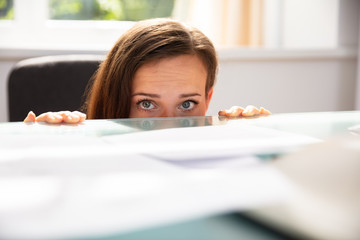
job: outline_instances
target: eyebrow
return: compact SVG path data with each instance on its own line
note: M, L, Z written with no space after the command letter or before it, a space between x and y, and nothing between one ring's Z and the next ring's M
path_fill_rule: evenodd
M196 96L201 96L201 94L197 93L190 93L188 94L182 94L178 97L180 98L184 98Z
M139 95L144 96L155 98L160 98L160 95L156 94L147 93L139 92L140 93L136 93L132 95L132 97L137 96Z
M140 96L145 96L155 98L160 98L160 95L158 94L154 94L150 93L138 92L140 93L136 93L132 95L132 97L142 95ZM187 94L183 94L179 95L179 98L184 98L197 96L201 96L201 94L197 93L189 93Z

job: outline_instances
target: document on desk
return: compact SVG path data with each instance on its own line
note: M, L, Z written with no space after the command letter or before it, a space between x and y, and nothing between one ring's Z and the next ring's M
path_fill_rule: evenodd
M264 157L291 152L300 148L308 144L319 142L320 140L305 135L295 134L278 130L242 124L233 124L231 122L225 125L197 127L193 128L180 128L141 132L129 134L103 137L104 141L117 145L120 149L130 153L142 153L165 161L180 162L184 162L205 160L209 162L218 159L223 159L235 157L257 156Z
M102 137L87 136L25 135L9 135L2 141L14 147L11 149L0 148L0 239L49 239L99 237L127 231L131 231L217 214L253 208L285 201L292 192L292 185L281 173L264 162L259 160L258 156L288 152L319 140L308 137L264 128L229 123L223 126L197 127L159 130Z

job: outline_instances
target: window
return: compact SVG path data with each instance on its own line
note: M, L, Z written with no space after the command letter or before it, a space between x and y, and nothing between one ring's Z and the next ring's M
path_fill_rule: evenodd
M108 51L121 34L131 27L136 21L149 18L171 17L175 4L176 0L0 0L0 3L6 3L2 9L7 9L11 7L12 16L14 21L2 21L0 18L0 47L11 48L20 48L39 49L70 50L74 49L78 51L97 50L104 51ZM187 3L183 0L180 0L180 2Z
M5 20L10 19L8 20L14 19L14 13L13 4L13 0L0 0L0 18L1 20Z
M68 1L60 0L50 0L49 5L50 19L57 20L108 20L131 21L137 21L152 18L156 18L171 17L174 6L174 0L66 0Z
M161 17L169 17L186 22L202 30L218 46L231 46L277 48L335 48L339 46L339 22L340 0L214 0L0 0L0 46L7 46L34 48L60 48L69 50L74 49L108 50L124 31L131 27L138 20Z

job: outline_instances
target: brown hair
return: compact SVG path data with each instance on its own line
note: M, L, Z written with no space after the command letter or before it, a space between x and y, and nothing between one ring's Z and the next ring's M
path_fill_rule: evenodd
M180 23L172 20L156 19L138 22L118 40L108 54L106 58L99 68L93 80L89 85L85 107L89 119L103 119L128 118L130 114L132 81L137 70L144 64L154 60L186 54L194 54L200 57L207 71L207 78L205 90L207 95L209 89L214 86L218 64L215 49L212 43L203 33L196 29L187 27Z

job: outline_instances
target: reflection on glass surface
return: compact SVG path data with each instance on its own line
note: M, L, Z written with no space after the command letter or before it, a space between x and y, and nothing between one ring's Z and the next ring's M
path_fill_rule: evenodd
M192 127L203 126L218 125L222 121L215 117L177 117L175 118L151 118L127 119L111 120L116 123L130 127L141 131L156 130L170 128L175 128Z
M317 138L323 139L340 134L353 134L356 125L356 132L360 132L360 111L355 111L351 112L329 112L307 113L275 114L267 117L251 118L230 118L214 116L198 117L153 118L133 119L86 120L83 124L56 124L36 123L26 124L22 122L5 123L0 123L0 135L9 134L27 134L32 135L36 134L59 135L77 135L96 136L98 137L111 135L124 134L141 131L157 130L161 129L172 128L190 127L231 124L244 124L274 129L301 134L303 134Z

